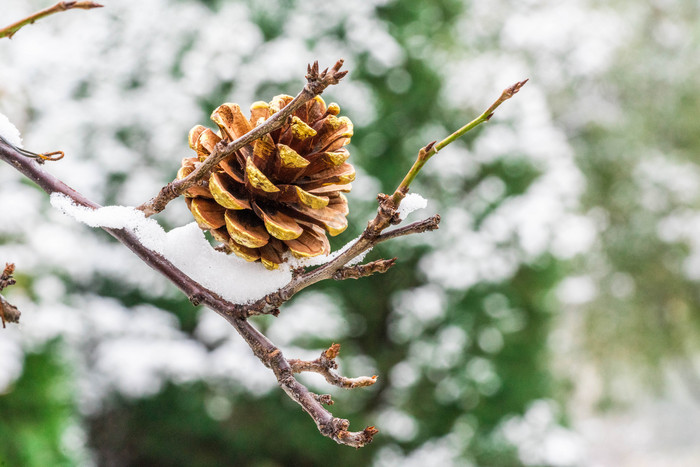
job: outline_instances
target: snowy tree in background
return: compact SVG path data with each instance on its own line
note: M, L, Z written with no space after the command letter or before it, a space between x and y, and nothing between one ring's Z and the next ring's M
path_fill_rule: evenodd
M138 205L175 176L181 159L189 156L186 133L222 102L248 103L301 89L300 67L315 60L328 64L343 56L352 73L323 97L339 103L356 126L350 150L358 174L350 198L349 230L331 243L334 251L360 233L376 208L375 193L394 189L420 146L448 135L490 102L491 96L518 79L531 77L528 89L476 135L441 151L414 185L428 200L428 214L441 213L441 230L376 247L369 258L400 257L391 274L340 285L322 283L292 300L279 316L254 321L286 354L314 360L332 342L343 343L342 373L381 375L376 385L361 392L331 391L341 415L357 424L377 424L382 431L369 448L349 453L323 439L276 387L276 380L225 322L205 308L197 313L175 288L105 236L81 226L51 207L46 196L6 166L0 172L0 260L17 264L17 282L6 294L23 311L22 325L1 332L0 411L3 421L0 448L0 458L28 465L70 464L322 464L332 457L338 465L582 464L586 455L581 437L564 428L566 392L555 375L579 378L576 354L586 347L611 375L632 355L662 356L670 339L677 355L693 356L690 322L698 322L693 297L694 143L680 121L691 122L695 107L682 89L693 82L692 27L696 6L630 5L621 1L604 8L584 0L555 5L548 2L370 1L330 4L326 2L112 1L100 10L55 15L0 42L0 110L20 128L27 149L65 151L67 157L46 169L88 197L104 205ZM167 231L190 222L185 204L175 202L155 217ZM46 6L42 1L9 1L0 7L3 24ZM328 391L324 380L301 377L313 392ZM649 316L663 316L666 338L660 339ZM608 384L598 395L629 393L623 385ZM664 112L664 131L657 131L659 108ZM566 371L553 373L551 355ZM686 119L673 118L682 107Z

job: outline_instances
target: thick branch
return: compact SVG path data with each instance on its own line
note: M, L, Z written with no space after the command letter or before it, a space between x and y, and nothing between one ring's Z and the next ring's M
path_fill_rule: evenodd
M33 23L38 20L56 13L73 9L90 9L103 7L103 5L90 1L61 1L52 6L35 13L4 28L0 29L0 38L12 38L15 33L25 26Z
M163 187L157 196L139 207L148 217L163 210L169 202L176 198L209 175L212 169L223 160L242 148L269 133L283 126L292 113L314 97L321 94L328 86L336 84L346 75L348 71L339 71L343 63L341 58L330 71L326 69L319 73L318 61L308 66L306 75L307 83L300 93L288 104L261 124L234 141L227 144L223 141L217 144L213 152L194 171L184 178L169 183Z

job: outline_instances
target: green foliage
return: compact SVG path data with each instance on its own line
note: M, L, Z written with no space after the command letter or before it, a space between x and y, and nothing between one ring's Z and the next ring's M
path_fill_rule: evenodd
M74 422L75 407L72 392L70 376L65 364L57 357L60 347L59 343L55 342L48 345L39 352L27 354L22 375L5 394L0 395L0 466L16 466L37 467L51 465L59 466L72 465L71 453L67 451L63 438L66 428Z

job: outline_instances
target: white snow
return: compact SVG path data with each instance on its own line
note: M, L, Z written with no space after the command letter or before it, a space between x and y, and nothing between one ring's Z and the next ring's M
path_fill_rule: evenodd
M53 206L73 218L92 227L102 227L116 229L126 229L134 233L144 246L167 259L195 281L230 301L240 304L250 303L281 288L291 280L291 271L288 265L281 265L278 270L271 271L266 269L260 263L249 263L233 255L227 255L212 248L199 227L194 222L167 232L153 219L148 218L140 211L132 207L116 206L108 206L95 210L74 204L70 198L60 193L53 193L50 198Z
M401 220L405 220L408 215L413 212L417 210L425 208L427 205L427 200L420 195L416 193L408 193L401 203L397 211Z
M13 145L18 148L22 148L22 140L21 135L19 131L4 114L0 113L0 135L9 143Z

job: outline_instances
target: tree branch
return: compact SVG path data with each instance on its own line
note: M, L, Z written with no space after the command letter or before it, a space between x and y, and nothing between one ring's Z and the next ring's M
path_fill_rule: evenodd
M310 372L314 372L322 375L331 384L335 386L347 389L370 386L376 382L377 376L352 378L343 377L335 372L338 368L336 360L340 350L340 344L333 344L331 347L321 353L320 357L312 361L307 361L296 359L288 360L293 373Z
M38 20L56 13L73 9L90 9L103 7L103 5L90 1L61 1L52 6L39 11L0 30L0 38L6 37L11 39L15 33L25 26L33 23Z
M294 373L308 371L322 374L329 383L340 387L349 388L369 386L376 381L376 377L347 378L336 374L339 345L335 343L314 361L288 360L278 348L246 320L248 316L259 314L278 314L280 306L299 291L321 280L333 278L340 279L361 277L377 272L383 272L393 265L396 259L374 261L361 266L345 267L349 262L380 242L397 237L436 229L441 219L437 216L383 233L390 226L402 222L396 211L408 191L409 185L424 163L440 149L475 126L489 119L496 107L516 93L525 82L521 82L506 90L496 102L481 116L438 144L431 143L420 151L418 160L392 195L379 194L377 213L357 240L331 261L311 271L296 270L289 284L251 304L243 305L232 303L193 280L162 256L145 247L133 233L125 229L102 228L124 244L146 263L166 277L185 293L194 305L205 304L227 320L243 338L260 361L273 371L281 388L311 416L321 433L340 444L361 447L370 442L378 430L374 427L368 427L359 432L348 432L349 420L335 418L322 404L332 404L330 396L314 394L294 378ZM138 208L148 215L161 211L170 201L202 179L217 164L232 153L282 125L295 109L322 92L327 86L335 84L348 72L340 72L342 59L329 71L319 72L317 62L308 68L307 85L289 104L257 128L233 142L227 144L219 143L215 151L194 171L187 177L173 182L162 188L158 196ZM0 144L0 158L32 180L48 193L60 193L70 197L77 204L93 209L101 207L41 169L39 160L28 158L3 140Z
M186 294L194 305L204 304L226 319L246 341L260 361L272 370L283 390L311 416L321 433L339 443L359 448L371 442L373 435L379 432L372 426L360 432L348 432L349 421L333 417L331 413L323 407L323 402L327 403L327 398L311 392L294 378L289 364L280 350L244 318L250 314L246 309L250 306L231 303L187 276L165 258L142 245L136 236L128 230L102 228L130 249L148 265L165 276ZM60 193L70 197L75 203L93 209L99 209L99 205L91 201L61 181L44 171L37 161L25 157L16 151L12 146L0 141L0 158L11 165L38 185L47 193Z
M340 70L344 62L341 58L330 71L326 68L320 73L317 61L307 67L307 83L299 94L287 105L264 122L236 140L227 144L223 141L218 143L213 151L194 171L184 178L168 183L159 193L156 197L138 207L147 217L162 211L168 203L208 176L213 168L223 160L238 150L282 126L292 114L297 109L324 91L328 86L337 84L348 72Z

